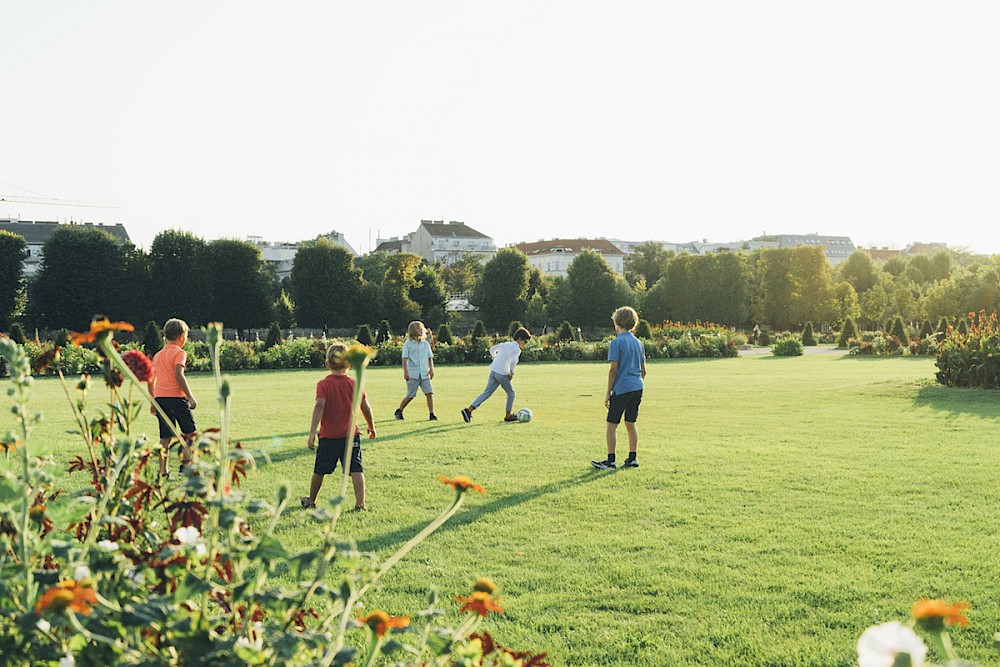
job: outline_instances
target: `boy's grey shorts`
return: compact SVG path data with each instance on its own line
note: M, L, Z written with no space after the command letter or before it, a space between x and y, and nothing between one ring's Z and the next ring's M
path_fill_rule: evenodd
M424 394L431 394L433 391L430 379L426 377L422 378L414 378L412 377L407 380L407 397L412 398L416 396L418 387L422 390Z

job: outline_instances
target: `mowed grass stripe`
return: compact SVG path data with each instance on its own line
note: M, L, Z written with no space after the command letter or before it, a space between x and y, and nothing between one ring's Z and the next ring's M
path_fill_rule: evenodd
M591 363L521 364L514 379L518 407L530 407L536 416L530 424L504 424L501 390L465 425L458 413L485 385L486 367L439 367L434 383L439 422L428 422L422 395L409 405L402 423L391 418L405 390L400 368L372 368L367 386L379 428L378 440L363 445L370 513L347 516L340 526L363 548L385 558L435 515L450 496L435 475L465 473L487 488L488 496L471 494L463 511L389 574L365 604L405 615L421 608L430 585L446 596L464 592L475 575L492 576L500 585L508 615L488 621L489 629L505 644L549 652L554 663L580 665L665 665L682 664L853 665L856 637L872 623L905 618L917 597L936 596L972 601L971 627L954 633L961 656L989 663L993 633L1000 629L996 592L1000 577L996 426L1000 409L995 392L945 389L934 384L932 359L862 359L830 353L794 357L651 361L640 415L639 470L594 471L588 461L603 456L607 365ZM314 456L304 446L316 383L324 373L313 370L233 374L234 435L248 446L268 450L274 462L252 473L244 487L256 496L273 497L279 484L288 483L295 497L305 492ZM45 378L35 389L48 420L38 431L60 461L80 451L58 383ZM293 552L317 538L306 513L293 509L279 523L278 536ZM210 376L193 374L200 427L218 423ZM340 481L331 477L323 494L328 498ZM619 453L627 450L624 428L620 428ZM156 434L151 416L146 431Z

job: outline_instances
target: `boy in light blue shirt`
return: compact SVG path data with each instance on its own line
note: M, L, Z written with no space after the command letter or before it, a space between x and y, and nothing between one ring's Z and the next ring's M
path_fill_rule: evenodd
M438 420L434 413L434 405L433 390L431 382L434 376L433 355L430 344L426 339L428 331L421 321L414 321L409 324L407 331L407 339L402 346L402 362L404 378L407 385L407 393L394 415L397 420L404 420L403 410L416 396L418 387L424 392L426 398L430 421Z
M616 429L624 416L629 445L629 455L622 467L635 468L639 466L636 458L638 435L636 424L644 387L644 378L646 374L644 346L632 333L638 322L638 315L634 309L626 306L617 309L612 315L617 335L609 346L608 357L610 364L605 404L608 409L606 429L607 459L600 461L591 461L594 467L600 469L614 469L616 465Z

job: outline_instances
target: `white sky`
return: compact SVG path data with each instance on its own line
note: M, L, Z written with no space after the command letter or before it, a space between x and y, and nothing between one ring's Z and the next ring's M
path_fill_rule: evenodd
M362 253L376 239L414 231L420 219L462 220L503 244L562 236L717 242L748 239L765 232L849 235L856 244L902 247L913 241L938 241L987 253L1000 251L1000 2L961 2L719 2L710 0L441 2L223 1L105 2L0 0L0 194L114 202L119 210L0 203L0 218L123 223L136 244L146 247L161 229L187 229L207 239L256 235L272 241L299 241L336 228Z

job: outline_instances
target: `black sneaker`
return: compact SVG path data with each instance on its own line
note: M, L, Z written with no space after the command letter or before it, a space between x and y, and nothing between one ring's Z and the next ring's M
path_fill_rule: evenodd
M507 422L514 422L518 421L517 417L513 415L508 415L510 416L505 416L504 421Z
M405 418L401 409L397 409L394 413L394 416L396 420L402 420Z
M463 408L461 411L462 419L467 423L471 422L472 418L472 412L467 408Z
M639 464L635 458L629 458L624 462L623 467L628 468L638 468Z
M595 461L591 461L593 467L599 469L606 470L615 469L617 464L613 461L604 460L602 461Z
M438 417L434 414L432 412L429 416L429 421L438 421Z

